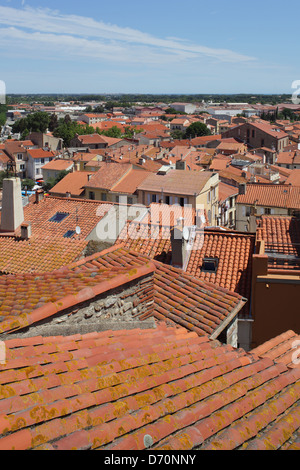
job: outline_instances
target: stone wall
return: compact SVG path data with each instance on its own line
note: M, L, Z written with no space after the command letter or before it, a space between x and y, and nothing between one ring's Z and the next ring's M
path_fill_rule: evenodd
M87 331L102 331L106 329L105 325L108 325L107 329L115 329L113 325L118 324L118 329L126 329L129 324L134 323L137 328L137 323L144 324L138 319L142 315L151 312L154 300L153 275L147 275L96 297L88 301L65 310L52 317L30 326L16 333L20 338L24 334L32 336L41 335L47 326L47 331L55 331L54 335L63 334L58 332L60 326L62 332L71 330L83 334Z

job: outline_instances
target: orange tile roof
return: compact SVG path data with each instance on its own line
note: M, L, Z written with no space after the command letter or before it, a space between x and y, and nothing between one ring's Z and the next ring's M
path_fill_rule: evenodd
M85 186L89 188L94 188L107 190L111 190L123 177L127 175L132 168L132 164L122 163L108 162L104 162L104 164L97 172L93 174L89 181Z
M222 140L221 139L222 137L219 133L218 135L214 135L206 136L196 137L190 140L191 145L196 146L200 145L204 145L209 142L212 141Z
M128 174L127 174L115 185L111 188L112 192L128 194L134 194L136 191L139 185L151 174L151 172L140 169L134 170L136 169L131 169Z
M190 255L186 269L186 273L204 281L229 290L238 293L245 298L250 300L251 292L252 266L252 256L254 252L255 242L255 235L245 234L232 231L223 231L204 228L204 231L200 230L196 231L196 237ZM130 249L157 260L169 264L172 258L172 252L170 228L167 226L147 223L131 222L124 229L120 234L117 243L121 243L125 248ZM215 273L202 272L202 266L204 258L218 258L218 266ZM249 303L244 311L248 311Z
M204 229L204 232L197 234L193 248L189 260L186 271L192 275L197 277L203 280L238 293L244 297L250 300L252 273L252 256L254 252L255 236L236 232ZM218 258L218 265L216 273L208 273L201 270L204 258Z
M192 277L178 269L163 265L147 257L125 249L121 246L115 246L109 249L91 256L59 270L42 274L18 274L14 276L0 276L0 333L16 331L35 323L50 318L55 314L85 301L90 301L97 296L148 274L153 275L153 290L148 294L149 300L149 311L139 317L140 321L153 316L158 320L162 320L181 325L201 335L207 334L214 335L219 328L223 329L224 322L233 314L237 314L244 304L244 299L239 295Z
M252 354L258 356L262 358L268 358L278 363L282 363L291 368L300 368L300 356L299 352L300 344L300 336L293 331L290 330L276 337L269 340L251 351Z
M80 135L78 136L78 140L83 144L88 144L105 143L109 146L113 145L120 142L122 139L113 138L102 135L95 133L97 134L84 135Z
M112 452L147 449L155 451L226 450L275 450L296 448L300 424L300 369L292 370L267 358L259 359L245 352L189 332L185 329L162 326L150 330L110 331L65 337L59 336L10 339L6 341L6 363L0 366L0 450L78 450L97 449Z
M68 191L72 197L78 197L82 195L85 191L84 187L88 182L89 177L91 173L87 171L76 171L66 175L63 179L58 182L49 192L52 195L59 195L66 194Z
M300 187L289 186L282 184L247 184L246 193L245 195L239 195L236 202L240 204L252 205L256 202L257 206L274 207L289 209L300 209Z
M294 260L289 263L288 258L280 260L279 264L273 260L269 269L278 267L280 268L299 269L299 263L296 259L300 258L299 254L300 248L300 222L296 217L274 216L263 216L258 220L257 231L257 241L263 240L265 244L265 252L276 258L276 254L289 255L293 256Z
M229 185L221 181L219 184L219 201L223 202L224 201L230 197L239 195L238 194L238 188L234 186Z
M44 240L39 238L29 241L25 240L19 241L13 238L8 238L0 237L0 249L1 253L0 262L0 273L11 274L37 272L45 272L58 269L65 265L77 260L82 254L88 242L84 240L70 239L51 239Z
M42 167L42 169L47 170L55 170L59 171L66 170L70 170L73 166L73 162L72 160L56 159L47 163L47 164Z
M154 301L153 308L147 316L153 316L159 320L167 320L183 326L196 332L201 335L206 333L212 335L215 331L232 312L233 308L241 309L246 301L240 295L209 283L204 282L184 272L180 269L174 268L153 260L149 256L140 254L134 251L125 249L122 245L115 245L110 249L77 263L73 266L74 270L80 269L84 266L103 268L112 265L116 267L120 266L130 268L142 265L151 261L155 267L154 276ZM144 315L141 319L146 319Z
M61 197L46 196L37 204L31 201L24 209L24 221L31 224L32 234L32 238L47 239L61 239L68 230L75 230L76 226L80 226L81 230L80 238L85 239L91 232L102 218L112 207L112 203L104 203L97 201L92 201ZM49 221L58 212L68 214L66 218L59 223ZM20 228L16 234L20 236Z
M295 186L300 187L300 169L293 169L290 174L287 178L285 182L285 184Z
M293 368L297 367L300 368L300 356L299 352L300 344L300 336L293 331L289 330L276 337L271 339L263 344L254 349L252 349L251 354L264 358L267 357L273 361L285 364L288 367Z
M47 157L54 158L55 154L54 152L50 151L46 151L42 149L29 149L28 151L27 149L27 154L31 156L34 159L49 158Z
M177 194L182 196L199 194L212 175L211 172L204 171L198 172L186 170L169 170L167 174L163 175L154 174L149 176L139 187L138 189L144 191L153 191L161 193L162 192L172 194Z
M231 159L223 159L214 157L210 165L209 169L215 171L226 170L229 165L230 165L231 161Z

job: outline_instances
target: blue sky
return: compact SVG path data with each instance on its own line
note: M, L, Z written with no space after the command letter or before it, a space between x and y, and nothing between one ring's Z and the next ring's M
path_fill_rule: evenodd
M292 82L300 79L298 26L299 10L299 0L252 0L248 2L239 0L216 0L212 2L200 0L111 0L52 1L34 0L0 0L0 79L6 83L7 93L189 93L292 93Z

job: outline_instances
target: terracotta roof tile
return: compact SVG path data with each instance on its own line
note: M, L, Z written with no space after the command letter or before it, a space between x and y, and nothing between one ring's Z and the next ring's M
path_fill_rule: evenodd
M212 175L212 173L206 171L198 172L186 170L169 170L167 174L163 175L154 174L149 176L139 187L138 189L144 191L154 191L167 193L185 195L192 195L199 194Z
M237 203L240 204L252 205L256 202L257 206L274 207L290 209L300 209L300 187L289 186L282 184L247 184L246 193L245 195L239 195L237 198Z
M93 342L86 348L86 337L79 335L74 342L78 354L75 360L72 352L64 352L70 339L58 337L42 338L41 346L51 350L46 356L36 345L29 350L21 343L7 344L9 356L5 365L0 365L0 449L52 449L61 450L94 449L116 451L146 449L145 435L151 436L153 450L230 449L283 449L296 447L300 425L299 415L300 370L288 370L286 366L273 363L270 359L255 359L253 355L188 332L182 328L167 327L163 324L154 329L96 333ZM102 345L102 352L95 356L92 351Z
M8 238L0 237L0 248L1 252L0 263L0 273L11 274L37 272L47 272L58 269L80 258L88 242L84 240L69 239L53 240L44 240L39 238L31 240L23 240L19 241L13 238Z
M106 190L111 190L118 183L119 183L122 178L127 175L132 168L130 164L107 162L94 174L89 181L85 186L89 188L98 188Z
M252 354L261 357L266 357L271 359L277 362L282 363L286 365L291 368L297 367L300 368L299 347L300 349L300 336L292 331L288 331L268 341L256 348L251 351Z
M31 201L24 209L24 221L31 224L32 234L32 238L47 239L62 239L68 230L76 230L76 226L80 226L81 230L80 239L85 239L91 232L102 218L111 208L112 204L106 203L102 203L98 201L92 201L62 197L46 196L37 204ZM58 223L49 220L58 213L64 213L68 216L65 219ZM15 235L20 235L20 230Z
M52 195L65 195L68 191L72 197L77 197L82 196L85 190L84 186L88 183L90 174L88 171L76 171L68 174L55 185L49 192ZM97 164L97 162L94 163Z
M252 255L254 252L255 236L236 232L215 230L205 228L204 231L197 230L195 239L186 268L186 272L194 277L240 294L243 297L250 299L252 272ZM171 235L169 226L154 224L155 223L129 223L119 237L117 242L122 244L125 247L162 262L170 264L172 257ZM218 265L215 273L202 272L202 266L205 258L218 258Z
M66 170L64 171L70 170L73 166L73 161L71 160L58 159L54 159L42 167L42 170L54 170L61 171Z
M153 277L151 289L144 293L140 301L148 301L149 305L148 310L137 318L143 320L152 317L186 327L200 335L207 334L211 336L222 330L226 326L224 322L233 315L237 314L244 304L242 297L235 293L193 277L185 273L181 270L164 265L138 253L126 250L122 247L115 246L110 249L79 261L57 271L37 274L20 274L13 276L0 276L0 332L11 332L51 317L56 314L85 301L91 300L102 293L125 284L150 273Z
M134 194L136 191L139 185L150 175L150 171L145 171L141 169L135 170L136 169L131 169L129 173L122 178L116 185L112 187L111 191L119 193L130 194Z

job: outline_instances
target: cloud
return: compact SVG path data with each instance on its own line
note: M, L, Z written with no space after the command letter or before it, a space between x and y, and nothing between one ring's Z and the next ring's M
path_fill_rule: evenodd
M34 48L54 48L60 56L68 54L72 57L77 55L81 56L99 58L108 60L138 62L153 64L171 62L175 60L199 60L207 58L223 62L236 63L252 61L256 59L227 49L218 49L192 43L180 38L162 38L134 29L97 21L92 18L74 15L64 15L59 12L46 8L33 8L26 6L22 9L0 6L1 44L9 39L11 46L17 43L19 47Z

